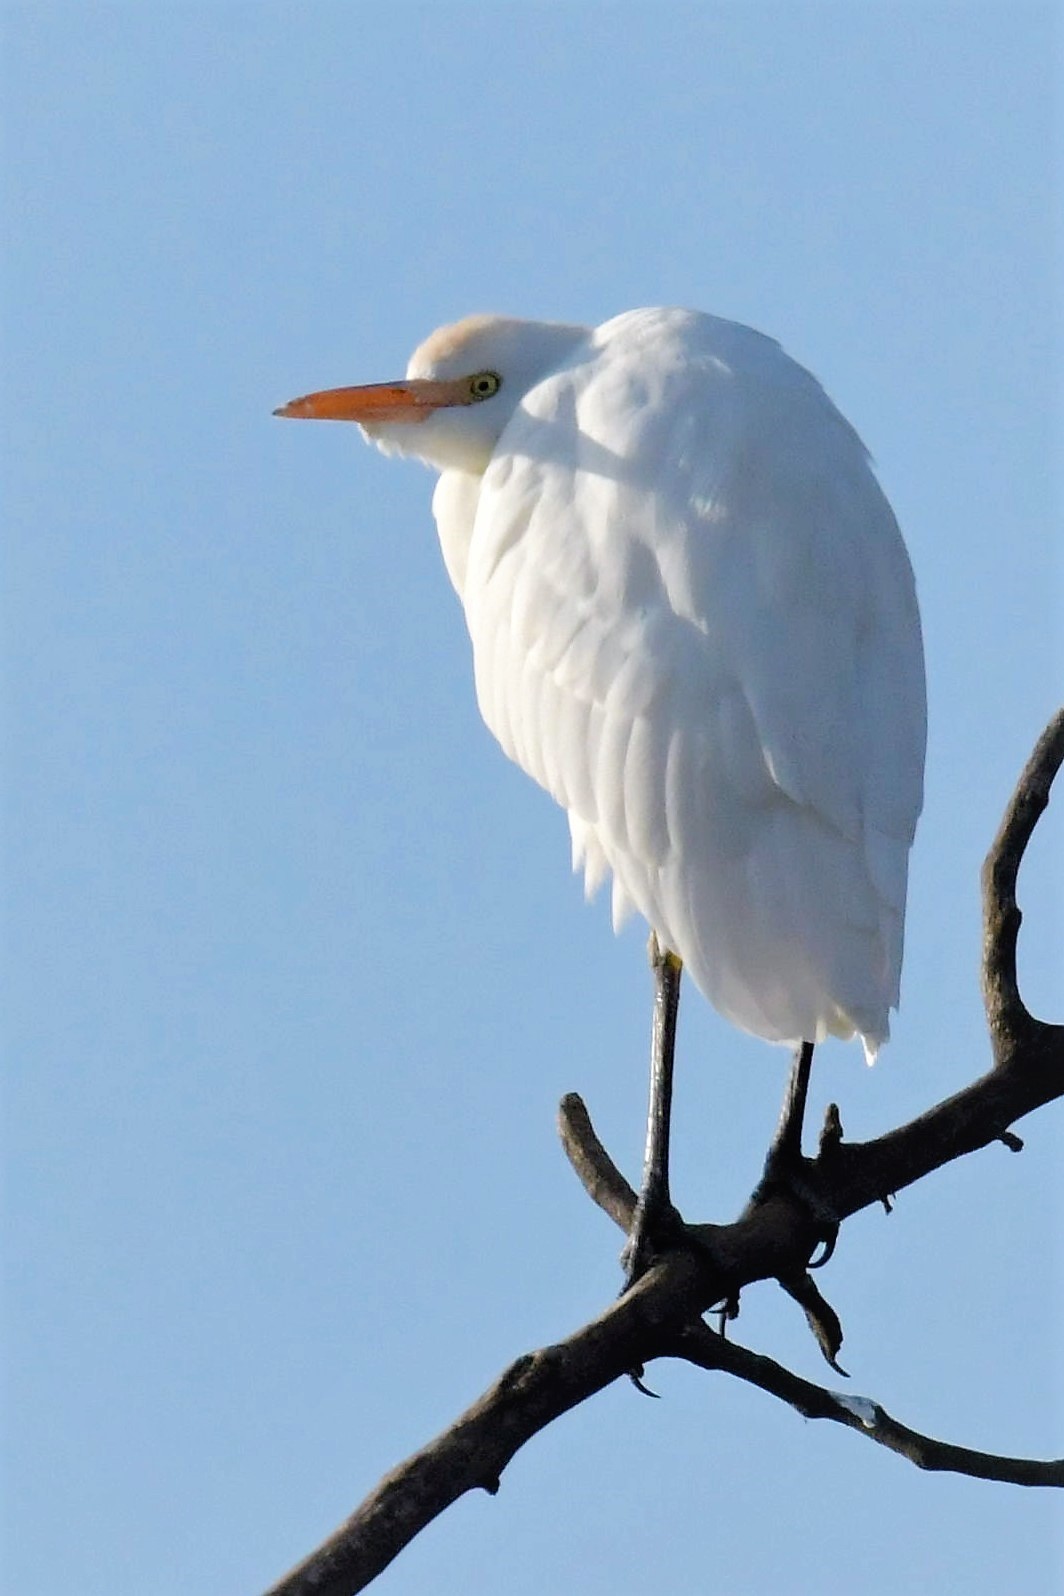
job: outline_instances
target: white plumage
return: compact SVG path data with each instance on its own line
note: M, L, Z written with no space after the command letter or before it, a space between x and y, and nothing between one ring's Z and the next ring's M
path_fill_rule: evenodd
M898 1001L909 850L921 805L925 728L923 656L913 577L900 532L859 439L811 375L759 332L688 310L631 311L595 329L479 316L438 331L413 356L405 383L339 391L347 407L298 400L284 413L351 416L383 449L417 455L442 471L432 502L448 572L466 610L480 712L505 751L565 808L589 893L612 874L614 924L636 908L722 1013L747 1031L781 1043L860 1034L870 1059L889 1033L888 1012Z

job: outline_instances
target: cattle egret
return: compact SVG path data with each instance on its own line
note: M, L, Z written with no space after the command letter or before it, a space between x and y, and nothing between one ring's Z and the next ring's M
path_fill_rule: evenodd
M858 1035L870 1062L889 1034L888 1014L898 1001L909 851L921 805L926 716L922 643L913 576L899 529L860 440L815 379L768 337L737 323L681 309L638 309L595 328L477 315L434 332L412 355L405 380L315 393L281 408L279 415L354 421L384 452L415 456L440 472L432 503L447 571L466 612L480 713L505 751L564 807L589 896L609 876L615 927L635 908L649 923L661 1004L671 1033L681 964L721 1014L755 1036L797 1047L785 1140L797 1151L813 1043ZM656 1049L643 1209L667 1207L667 1152L670 1057Z

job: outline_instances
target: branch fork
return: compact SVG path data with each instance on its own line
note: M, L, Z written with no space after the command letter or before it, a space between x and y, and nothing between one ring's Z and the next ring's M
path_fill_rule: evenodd
M872 1399L827 1391L728 1339L701 1316L723 1303L722 1323L733 1314L744 1285L775 1278L802 1307L827 1359L836 1370L842 1327L809 1276L818 1240L824 1241L825 1216L838 1223L874 1202L889 1208L893 1194L964 1154L997 1142L1016 1152L1023 1144L1011 1128L1015 1121L1064 1094L1064 1027L1033 1018L1019 996L1015 951L1021 919L1015 891L1019 865L1064 757L1064 709L1041 736L1013 794L983 870L984 942L982 984L993 1056L992 1068L981 1078L903 1126L866 1143L845 1143L837 1107L828 1107L816 1157L802 1162L813 1201L763 1181L738 1219L727 1225L684 1224L679 1245L651 1258L642 1276L598 1317L563 1341L519 1358L449 1429L384 1477L347 1522L266 1596L351 1596L364 1589L433 1518L470 1489L496 1493L505 1466L524 1443L555 1419L632 1370L659 1357L676 1357L705 1370L733 1375L775 1396L805 1416L839 1423L925 1468L1025 1486L1064 1487L1064 1458L1046 1461L981 1453L927 1437L903 1425ZM636 1203L635 1193L601 1145L581 1099L572 1093L561 1102L559 1125L565 1151L589 1196L628 1235Z

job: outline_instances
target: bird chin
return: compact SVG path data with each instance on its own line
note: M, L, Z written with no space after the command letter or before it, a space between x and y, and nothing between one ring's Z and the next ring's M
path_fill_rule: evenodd
M387 455L400 455L409 451L403 448L400 428L393 423L381 422L377 423L359 423L359 429L365 440Z

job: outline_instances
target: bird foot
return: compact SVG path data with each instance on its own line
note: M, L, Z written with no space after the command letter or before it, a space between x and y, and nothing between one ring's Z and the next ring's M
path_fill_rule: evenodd
M843 1130L837 1105L830 1103L826 1109L816 1159L808 1159L802 1153L802 1131L813 1053L813 1043L802 1043L794 1056L780 1119L765 1159L761 1178L750 1197L750 1207L762 1206L770 1199L785 1194L810 1218L816 1241L824 1249L811 1267L822 1267L833 1254L842 1218L825 1195L820 1179L821 1170L836 1156L843 1137Z
M808 1218L812 1235L809 1259L806 1268L779 1278L779 1284L788 1295L802 1307L809 1326L825 1359L838 1374L847 1375L836 1359L843 1340L842 1326L837 1314L819 1291L808 1271L823 1267L833 1255L842 1218L824 1195L818 1179L817 1162L804 1157L794 1142L776 1143L770 1148L761 1179L750 1197L748 1209L763 1205L782 1196L800 1208Z
M648 1202L645 1192L636 1205L631 1228L621 1255L624 1278L620 1293L622 1297L638 1283L658 1259L680 1248L692 1246L690 1231L682 1217L667 1198ZM657 1398L659 1394L644 1382L645 1367L639 1364L628 1371L628 1379L643 1396Z
M642 1278L657 1259L671 1251L690 1245L684 1220L668 1199L661 1202L646 1199L645 1193L637 1203L630 1232L621 1254L621 1263L625 1278L621 1294L627 1292Z
M811 1258L809 1267L818 1268L827 1263L834 1251L842 1218L823 1194L817 1176L816 1161L807 1158L796 1148L789 1144L772 1146L766 1159L761 1178L751 1194L749 1207L763 1206L767 1201L782 1195L790 1199L809 1216L819 1247L823 1249L817 1257Z

